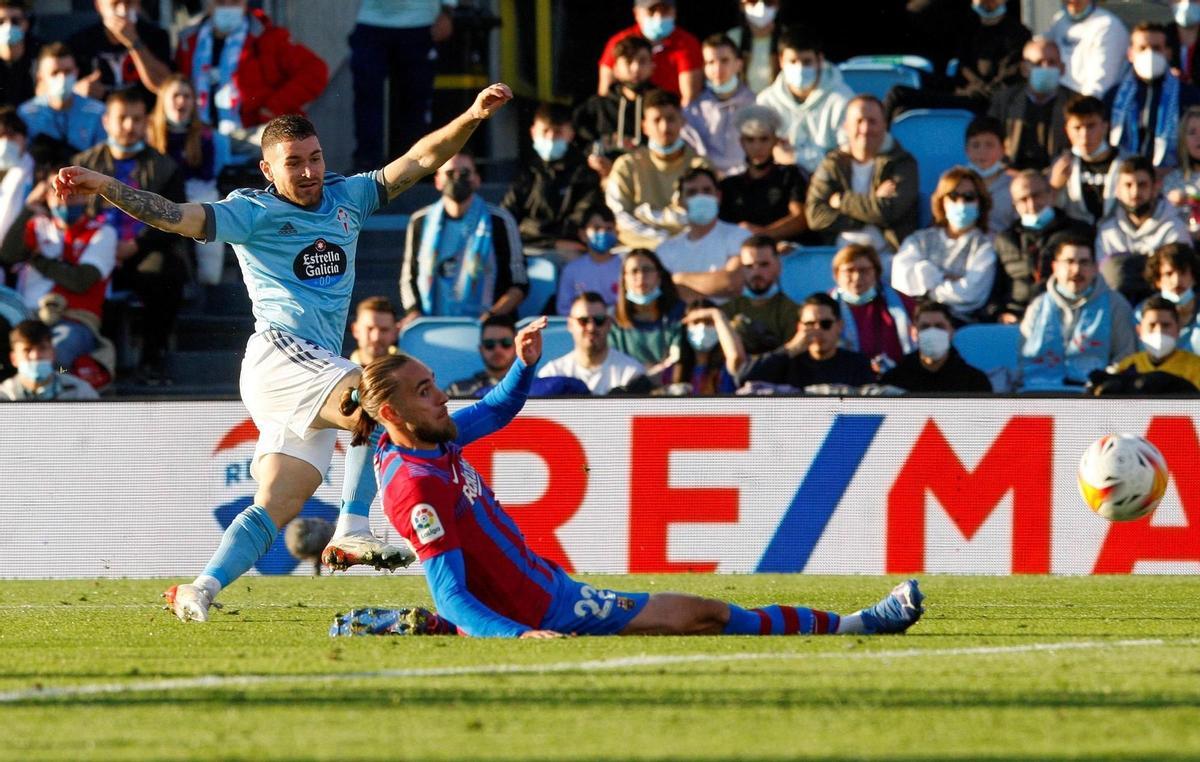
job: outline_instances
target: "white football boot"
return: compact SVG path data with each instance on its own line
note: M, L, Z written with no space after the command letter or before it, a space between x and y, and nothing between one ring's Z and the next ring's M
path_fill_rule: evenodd
M209 609L215 605L220 609L220 604L214 604L212 598L207 591L193 584L182 584L173 586L164 592L163 596L167 602L167 608L172 611L181 621L186 622L190 621L207 622Z
M398 547L387 544L370 532L364 533L349 533L332 538L321 554L321 563L333 570L345 570L354 565L369 565L377 569L392 570L410 565L417 557L408 547Z

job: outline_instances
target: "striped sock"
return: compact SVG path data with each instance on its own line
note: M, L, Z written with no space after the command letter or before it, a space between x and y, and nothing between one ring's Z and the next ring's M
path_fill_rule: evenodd
M376 426L371 435L368 443L350 448L345 459L342 496L335 535L339 537L351 533L363 534L370 531L369 518L370 507L375 498L378 488L373 466L373 455L383 430L381 426Z
M772 605L748 610L729 604L730 618L723 632L728 635L788 635L795 634L808 635L837 633L840 617L836 613L802 607L779 605Z
M247 572L269 549L279 531L263 506L252 505L237 516L226 530L218 547L200 577L212 577L223 587Z

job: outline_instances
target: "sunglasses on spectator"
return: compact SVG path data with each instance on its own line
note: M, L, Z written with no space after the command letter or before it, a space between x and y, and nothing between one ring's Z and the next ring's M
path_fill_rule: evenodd
M514 340L510 338L501 338L499 339L485 339L481 340L481 347L486 350L493 350L498 346L507 349L514 347Z
M947 194L947 196L950 200L958 202L974 202L978 200L979 196L975 192L960 193L956 191L952 191Z
M593 324L598 328L602 327L608 322L608 315L602 315L576 316L573 318L579 325L584 326L588 325L589 323Z
M821 319L814 321L803 321L801 324L803 328L810 329L818 328L823 331L827 331L832 328L836 321L833 319Z

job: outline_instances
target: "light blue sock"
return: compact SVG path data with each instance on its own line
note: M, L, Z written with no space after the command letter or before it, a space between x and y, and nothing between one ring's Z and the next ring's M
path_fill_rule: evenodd
M336 534L340 536L348 532L369 532L369 519L370 508L378 490L373 464L373 454L384 429L377 425L366 444L351 447L346 455L343 482L343 488Z
M223 588L248 571L269 549L279 530L263 506L251 505L239 514L225 531L220 544L211 558L202 575L214 578Z

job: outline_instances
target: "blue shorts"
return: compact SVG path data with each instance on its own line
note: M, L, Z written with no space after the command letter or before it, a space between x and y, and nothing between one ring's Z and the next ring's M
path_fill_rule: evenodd
M644 607L649 599L649 593L630 593L601 589L568 578L564 575L557 594L541 623L541 628L566 634L587 635L613 635L621 633Z

